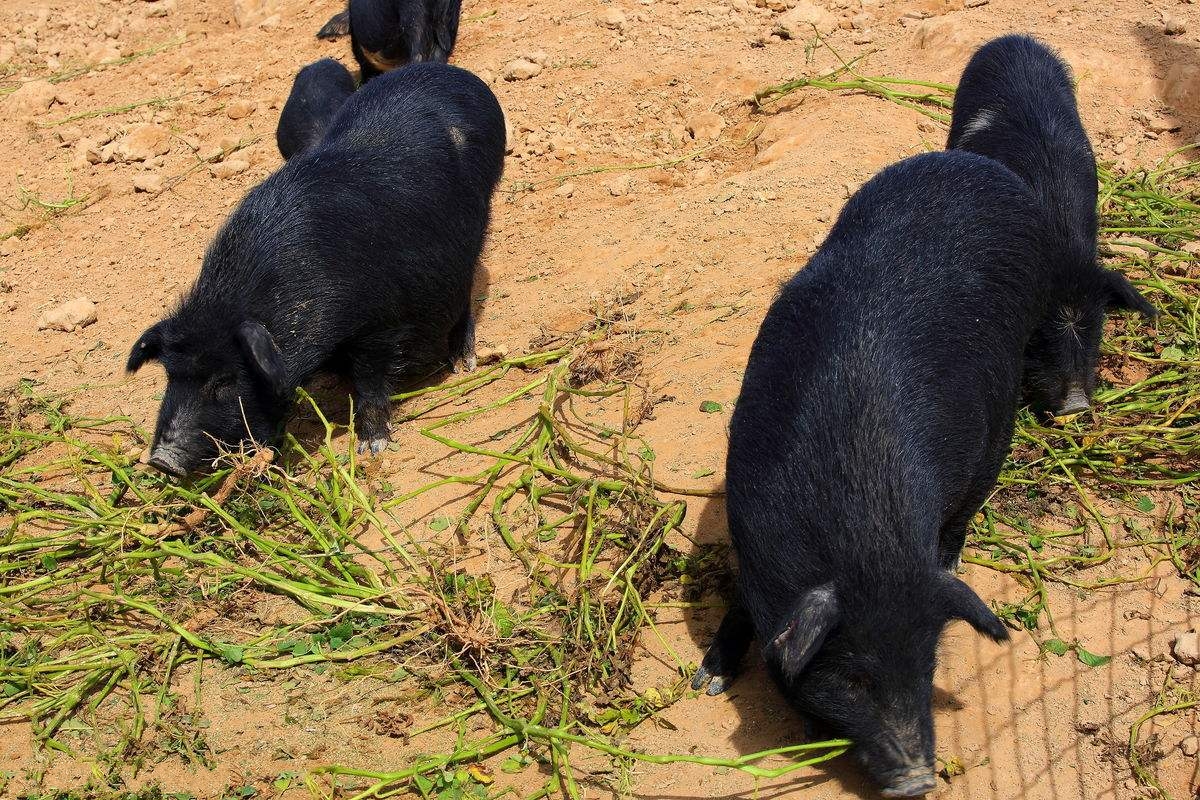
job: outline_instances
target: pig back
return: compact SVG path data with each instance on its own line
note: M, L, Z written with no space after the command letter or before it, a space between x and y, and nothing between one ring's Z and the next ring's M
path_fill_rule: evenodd
M764 615L788 606L779 602L849 569L875 580L935 563L938 531L965 494L997 436L1007 442L1018 398L1022 351L1045 301L1044 221L1026 185L994 161L964 153L934 153L911 158L883 171L850 200L818 254L784 288L768 312L753 348L731 425L727 472L728 515L743 584L770 600L762 604ZM761 632L774 622L759 620Z

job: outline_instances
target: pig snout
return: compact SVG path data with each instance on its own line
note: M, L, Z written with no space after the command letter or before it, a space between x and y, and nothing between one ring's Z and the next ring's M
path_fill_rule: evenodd
M895 798L902 798L921 797L934 790L936 783L935 775L931 766L916 767L904 773L895 773L881 790L882 797Z
M1086 392L1082 386L1075 384L1068 388L1066 396L1057 412L1057 416L1062 416L1079 413L1087 410L1090 406Z
M187 472L184 462L183 454L176 447L166 446L160 443L153 448L148 462L150 466L172 477L184 477Z

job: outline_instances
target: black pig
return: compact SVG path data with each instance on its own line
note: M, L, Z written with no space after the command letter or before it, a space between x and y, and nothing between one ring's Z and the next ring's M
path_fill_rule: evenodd
M1025 381L1029 399L1036 409L1057 414L1076 413L1087 409L1096 381L1096 368L1107 309L1127 309L1153 317L1156 312L1120 272L1104 269L1097 262L1097 184L1095 156L1079 117L1070 70L1046 45L1028 36L1008 35L985 44L969 61L957 90L947 148L965 150L993 158L1007 166L1030 185L1047 214L1054 234L1064 241L1063 257L1071 267L1064 272L1063 302L1051 310L1032 338L1026 356Z
M384 72L406 64L421 61L447 61L455 45L459 23L461 0L350 0L347 10L332 17L317 35L321 38L331 38L350 32L353 53L361 68L361 79L363 83Z
M490 197L502 173L505 144L504 117L495 97L481 80L459 68L434 63L408 66L375 80L344 103L321 142L297 155L248 194L221 229L207 253L197 282L171 315L146 331L133 347L126 367L133 372L149 359L161 360L169 377L157 425L150 463L171 474L190 474L218 453L218 445L275 439L296 388L321 368L344 374L353 382L359 446L377 453L388 441L389 396L400 382L428 375L450 359L474 367L474 326L470 291L489 220Z
M970 153L946 152L916 156L884 170L850 199L817 255L784 286L768 312L752 349L730 428L726 486L729 526L739 565L735 600L691 685L717 695L733 680L750 642L757 635L768 668L788 699L816 725L853 740L856 757L888 797L916 797L934 789L934 737L930 705L938 639L946 623L960 618L996 642L1009 638L1006 627L953 572L971 519L991 491L1008 450L1021 390L1022 353L1049 302L1058 255L1043 214L1028 187L1002 164Z
M282 156L285 160L319 142L336 113L357 87L350 71L334 59L326 58L303 67L297 75L287 101L282 111L277 129L277 143Z

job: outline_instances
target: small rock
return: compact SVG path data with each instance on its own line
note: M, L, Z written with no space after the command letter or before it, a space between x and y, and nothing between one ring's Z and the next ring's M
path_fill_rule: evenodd
M612 196L619 197L627 195L631 189L632 181L631 177L627 175L623 175L613 179L607 184L607 188Z
M1185 738L1180 742L1179 747L1183 754L1189 757L1193 757L1200 753L1200 737L1192 735Z
M1169 36L1176 36L1185 32L1187 28L1186 22L1184 18L1171 12L1165 12L1163 15L1163 21L1164 33Z
M281 14L273 14L258 23L258 27L265 30L269 30L278 28L282 20Z
M1162 119L1140 111L1137 111L1132 114L1132 118L1142 124L1148 130L1153 133L1158 134L1177 131L1182 127L1181 124Z
M54 330L70 332L97 322L96 306L90 299L81 296L47 311L42 314L38 321L38 330Z
M156 194L162 191L163 185L163 177L157 173L140 173L134 176L132 182L135 192L142 192Z
M1151 659L1149 648L1145 645L1137 645L1131 649L1131 654L1135 660L1144 663L1149 663Z
M693 139L701 141L712 141L718 139L726 124L724 120L717 112L707 111L699 114L688 120L686 124L686 129Z
M478 365L483 365L495 362L501 361L507 357L508 353L507 347L501 345L494 347L482 347L477 350L476 356Z
M249 116L254 113L257 107L254 102L246 99L240 99L232 102L227 105L225 111L227 117L231 120L239 120Z
M976 8L984 6L988 4L991 0L965 0L964 4L965 8Z
M519 58L508 63L504 68L502 72L502 77L507 81L527 80L539 74L543 69L542 65L532 61L527 60L523 58Z
M227 179L242 173L246 171L249 167L249 162L243 159L231 158L212 165L210 167L210 173L215 177L219 179Z
M523 56L524 60L532 62L544 67L548 66L550 61L550 57L546 52L538 50L528 53Z
M70 145L76 143L83 137L83 133L82 129L76 126L67 126L56 129L55 136L63 145Z
M600 12L597 16L598 23L603 27L621 32L626 27L626 15L619 9L610 7Z
M1192 666L1200 665L1200 634L1194 631L1178 634L1172 645L1172 653L1176 660L1182 664Z
M83 138L76 143L74 153L74 163L81 168L87 165L93 165L101 163L102 159L101 148L95 140L88 138Z
M56 88L46 80L36 80L24 84L10 94L5 102L4 107L7 114L21 117L36 116L46 113L55 101L58 93Z
M567 198L571 197L575 190L575 185L569 182L565 182L557 188L554 192L555 195L560 197Z
M274 3L269 0L233 0L233 17L236 24L242 28L247 28L258 24L270 16L273 12Z
M814 28L820 33L825 34L830 33L839 27L839 19L824 8L806 0L798 0L795 6L780 16L776 22L776 31L786 32L789 38L806 40L811 38Z
M0 242L0 256L7 257L14 255L20 250L20 244L21 240L18 236L12 235Z
M113 154L120 160L126 162L134 162L145 161L157 156L166 154L170 149L170 131L166 127L148 123L144 123L133 127L124 137L117 142Z

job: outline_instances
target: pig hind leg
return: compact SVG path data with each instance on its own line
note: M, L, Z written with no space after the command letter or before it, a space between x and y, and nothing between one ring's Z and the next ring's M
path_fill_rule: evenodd
M456 372L462 371L471 372L477 367L475 336L475 321L473 312L469 300L463 315L450 332L449 337L449 348L451 367Z
M753 638L753 624L747 612L739 605L735 604L729 608L691 683L692 688L698 690L707 686L706 693L710 695L720 694L733 682L740 670L740 664L748 649Z

